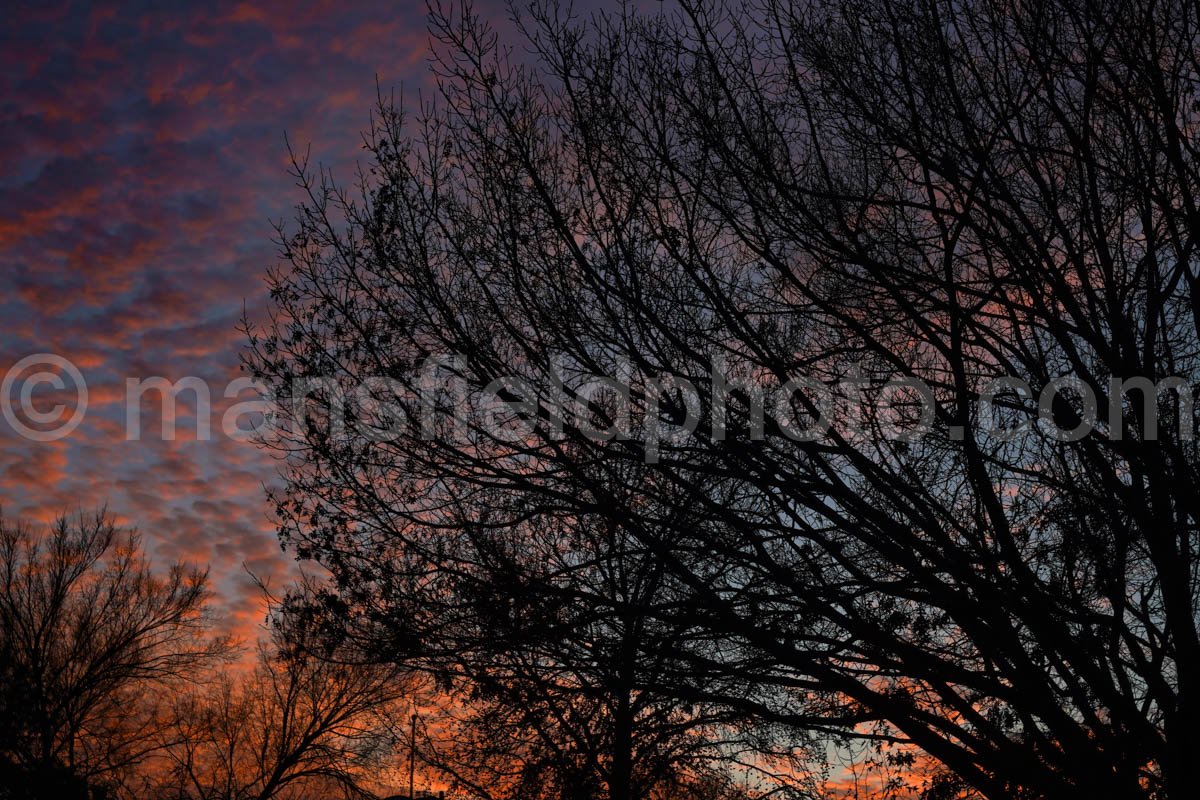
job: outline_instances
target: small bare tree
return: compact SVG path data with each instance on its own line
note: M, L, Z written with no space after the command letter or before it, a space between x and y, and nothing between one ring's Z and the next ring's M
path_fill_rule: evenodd
M157 746L159 719L150 686L172 685L225 654L228 643L209 634L207 573L175 563L163 574L154 573L135 533L119 529L112 516L103 510L58 518L43 535L27 523L0 518L0 766L4 797L83 796L120 783Z
M311 645L313 637L276 610L271 643L260 643L254 669L239 677L224 673L208 688L180 696L163 750L169 765L165 772L165 786L158 787L157 796L207 800L262 800L316 796L373 797L364 784L383 767L393 751L394 741L385 719L390 709L407 695L407 683L397 668L356 663Z

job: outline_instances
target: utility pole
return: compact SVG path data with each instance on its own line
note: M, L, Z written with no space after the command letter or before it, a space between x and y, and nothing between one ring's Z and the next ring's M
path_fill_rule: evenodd
M411 717L410 742L409 775L409 800L415 800L414 784L415 768L415 743L417 715L415 712Z

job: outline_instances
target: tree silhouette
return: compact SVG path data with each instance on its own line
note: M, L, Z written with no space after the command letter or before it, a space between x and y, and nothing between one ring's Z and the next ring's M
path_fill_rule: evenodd
M176 564L162 575L154 574L134 534L122 531L105 511L71 517L63 515L43 534L26 523L0 518L0 760L4 797L25 798L93 797L116 791L155 748L161 720L153 690L171 686L227 652L225 640L212 636L205 607L208 597L205 573Z
M520 64L467 9L434 8L440 97L411 124L385 99L367 143L372 161L356 193L297 162L306 199L270 279L275 316L251 335L250 366L280 401L276 445L292 455L278 505L286 537L331 569L342 608L372 621L380 656L436 642L436 630L387 613L409 591L453 580L472 527L515 534L571 519L615 526L641 543L685 596L649 609L657 624L690 633L675 652L679 697L710 684L714 701L773 724L879 738L923 749L964 785L990 798L1186 797L1195 789L1200 733L1196 459L1192 395L1200 354L1197 133L1200 122L1200 6L1179 0L989 2L985 0L683 3L676 7L598 16L583 22L545 3L516 18L526 40ZM918 407L899 401L896 378L928 387ZM596 393L596 376L617 377L624 391Z
M224 672L205 686L177 697L171 724L163 729L160 769L148 773L152 796L194 800L269 800L273 798L333 797L372 798L370 786L393 754L395 741L386 722L405 698L410 683L394 668L339 660L339 654L312 647L314 632L287 613L288 604L273 609L271 643L260 643L253 668L242 674Z
M692 632L659 619L654 609L687 601L687 593L674 586L660 561L632 536L602 520L576 521L491 533L465 520L461 527L473 543L455 553L455 579L428 593L405 592L403 606L391 606L389 630L425 617L429 623L414 639L420 645L409 652L394 650L390 656L433 673L447 690L422 751L422 761L451 777L453 784L487 800L528 797L589 798L685 797L730 782L721 763L752 750L758 733L750 716L706 700L715 687L686 687L677 679L689 669L676 655Z

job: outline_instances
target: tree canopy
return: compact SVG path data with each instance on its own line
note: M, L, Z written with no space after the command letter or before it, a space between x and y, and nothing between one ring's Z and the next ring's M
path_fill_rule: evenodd
M670 639L663 670L638 685L788 730L877 738L920 748L961 785L990 798L1182 797L1194 790L1200 741L1196 457L1192 397L1200 353L1200 266L1193 246L1199 226L1200 6L1187 1L755 0L739 3L683 2L582 18L542 3L514 15L524 41L505 44L464 7L433 9L439 96L410 115L382 99L359 185L346 189L298 159L304 202L280 240L283 262L271 275L273 318L250 332L249 365L279 401L274 445L286 452L286 488L276 496L285 537L335 576L328 603L376 655L460 671L482 651L456 623L471 611L480 631L502 631L568 584L572 603L619 616L627 606L581 581L579 532L613 530L645 552L667 587L637 609ZM522 584L506 568L555 562L553 580Z

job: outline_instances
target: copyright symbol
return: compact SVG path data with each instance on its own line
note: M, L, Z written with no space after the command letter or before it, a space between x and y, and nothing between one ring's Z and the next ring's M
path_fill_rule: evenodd
M39 353L24 357L9 368L0 384L0 412L15 432L30 441L51 442L67 436L81 424L86 414L88 399L88 390L82 373L71 361L55 354ZM51 387L56 397L62 394L74 396L74 410L68 414L68 405L58 401L48 411L37 407L34 402L34 389L44 385ZM14 405L14 386L17 390Z

